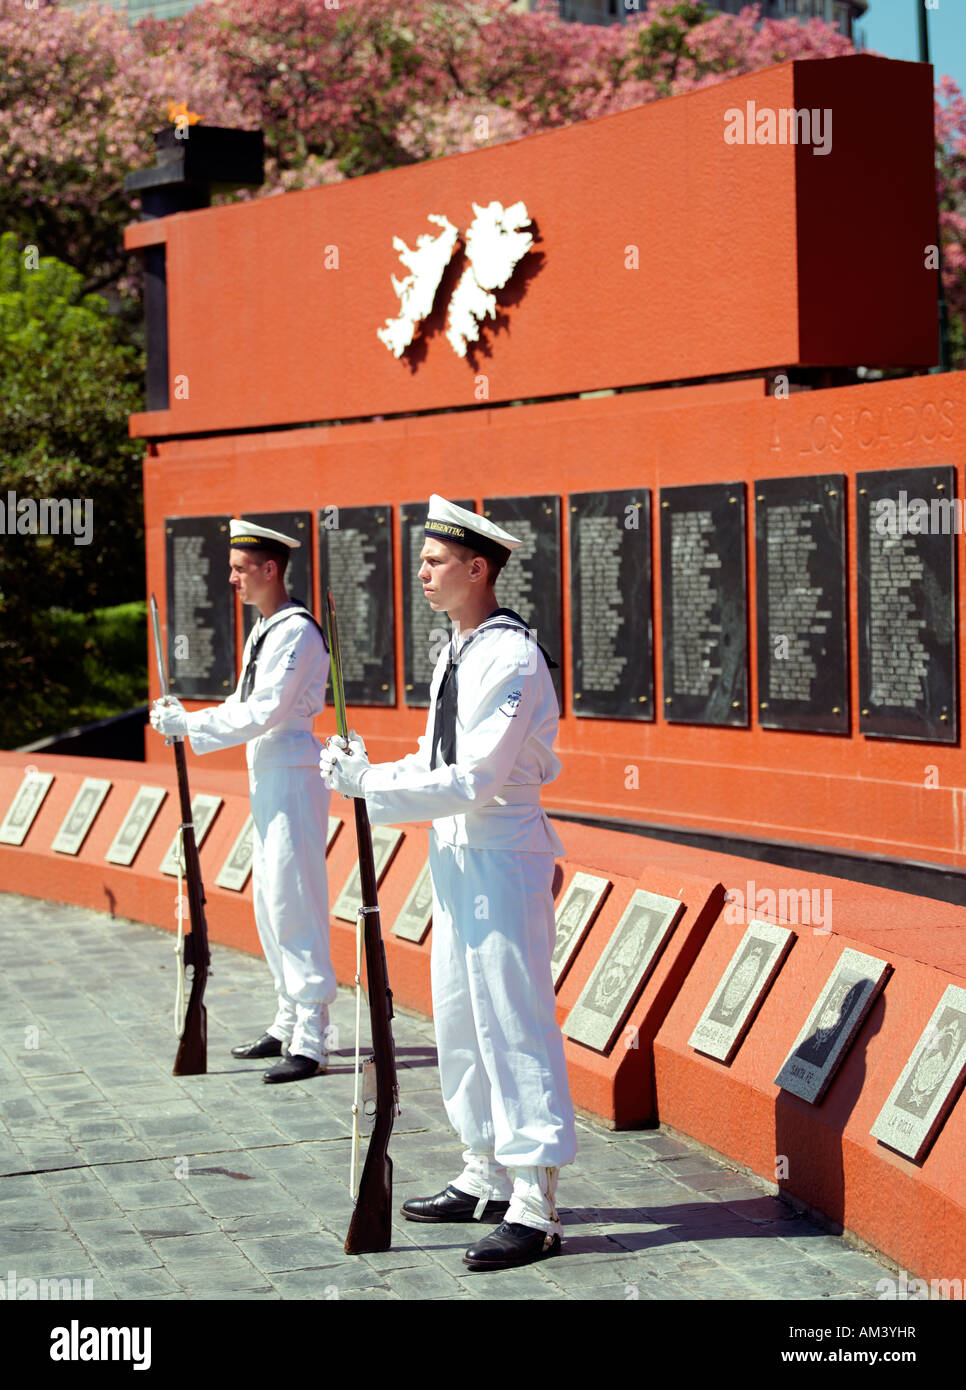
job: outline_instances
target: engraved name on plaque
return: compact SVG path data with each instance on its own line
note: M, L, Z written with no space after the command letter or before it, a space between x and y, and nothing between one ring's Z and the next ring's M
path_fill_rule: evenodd
M556 910L556 943L551 959L552 978L556 987L561 983L602 904L611 886L609 880L577 871L564 893Z
M142 786L137 792L134 799L105 856L108 862L121 865L131 865L167 794L166 788L154 786Z
M350 705L395 705L396 698L391 506L328 508L319 512L319 528L322 610L327 587L332 589L336 609L346 703Z
M253 853L253 817L249 814L215 880L218 886L240 892L243 891L252 869ZM270 524L258 522L256 524Z
M264 513L244 513L244 519L256 525L272 529L300 542L300 546L290 551L285 577L285 586L289 596L302 602L311 610L313 590L312 567L312 513L308 511L280 511ZM242 604L243 641L246 641L260 614L255 604Z
M229 583L229 518L217 517L166 518L165 523L167 591L166 622L170 693L189 698L225 698L235 687L235 595Z
M966 989L950 984L946 989L870 1131L874 1137L914 1161L920 1162L932 1144L962 1087L966 1072Z
M818 1103L822 1098L891 971L889 963L846 947L840 956L775 1080L775 1084L811 1103Z
M0 843L19 845L23 843L30 828L54 779L54 774L38 771L27 771L0 827Z
M484 499L483 514L523 543L512 553L495 584L498 604L519 614L536 638L558 664L551 672L559 706L562 710L562 586L560 524L560 498L552 495Z
M429 863L427 859L397 917L392 929L393 934L411 942L418 944L422 942L428 931L432 920L433 906L433 889Z
M827 475L762 480L755 482L758 698L758 723L765 728L849 733L846 579L845 476Z
M403 641L404 653L404 699L407 706L428 708L430 684L436 661L450 638L452 630L447 614L433 610L426 599L418 573L421 565L420 554L424 543L428 503L404 503L400 508L400 548L403 569L402 578ZM459 499L454 504L471 511L476 510L473 500Z
M751 920L689 1039L689 1046L726 1064L733 1059L795 940L795 934L787 928L760 920Z
M58 852L74 855L78 853L112 785L110 779L85 778L52 844L52 849Z
M749 718L748 687L744 483L662 488L660 494L662 601L663 714L669 722L746 726Z
M387 826L374 826L371 831L376 882L378 886L403 838L403 831ZM359 866L356 862L333 908L333 916L355 924L362 901L362 890Z
M603 1052L608 1052L684 910L684 902L637 889L567 1019L563 1031L571 1039Z
M956 538L957 506L955 471L951 466L858 473L856 477L857 507L860 731L867 736L956 743L958 723L957 678Z
M654 719L650 491L643 489L572 494L567 500L570 517L571 621L573 668L573 709L577 715L629 719Z

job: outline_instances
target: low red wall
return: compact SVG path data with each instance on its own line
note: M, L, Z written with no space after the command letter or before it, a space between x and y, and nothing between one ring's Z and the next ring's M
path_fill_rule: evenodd
M573 1095L578 1108L620 1127L664 1121L779 1186L794 1199L820 1210L921 1277L959 1278L966 1255L966 1184L960 1160L966 1141L966 1104L957 1103L920 1165L900 1157L874 1140L868 1132L947 984L966 984L966 930L962 910L946 903L559 820L555 823L567 849L557 897L578 869L607 878L613 886L560 987L557 1010L563 1025L634 889L640 887L686 904L675 931L608 1054L566 1040L565 1047ZM173 768L50 756L29 760L56 778L22 847L0 846L0 886L3 890L93 907L174 930L176 884L157 870L178 823ZM773 893L817 890L830 895L823 925L790 922L796 941L734 1060L726 1066L694 1051L687 1041L744 929L733 917L738 891L747 896L749 883ZM847 945L879 956L892 966L891 975L821 1104L812 1106L777 1088L773 1080L838 956ZM257 952L249 886L240 894L217 888L213 881L249 811L244 776L213 769L193 776L192 791L220 794L226 800L201 850L211 942ZM410 825L379 889L389 969L395 999L404 1007L430 1012L429 935L419 947L391 936L390 928L426 857L425 828ZM172 788L131 869L107 864L103 857L139 785L148 781ZM84 776L112 777L114 784L78 857L54 853L51 843ZM333 843L327 859L332 902L355 863L354 823L349 818ZM354 927L332 920L333 956L340 982L350 983L354 969ZM9 806L29 761L24 755L0 753L0 811ZM349 803L335 797L332 810L345 820Z

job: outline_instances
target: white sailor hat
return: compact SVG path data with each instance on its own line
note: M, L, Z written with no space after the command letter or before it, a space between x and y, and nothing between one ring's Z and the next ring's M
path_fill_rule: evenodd
M425 534L429 537L446 540L469 547L490 558L504 562L511 552L524 543L488 519L448 501L436 493L430 497L428 517L425 526Z
M249 549L260 549L280 554L286 554L295 549L300 548L301 542L269 528L255 524L243 519L230 519L230 548Z

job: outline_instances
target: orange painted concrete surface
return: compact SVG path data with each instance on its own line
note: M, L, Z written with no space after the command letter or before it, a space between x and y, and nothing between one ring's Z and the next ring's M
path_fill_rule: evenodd
M749 393L748 384L622 395L276 434L161 443L145 462L147 588L165 594L165 517L335 506L393 505L397 689L403 690L402 573L398 542L398 506L434 492L496 496L546 492L563 496L562 558L564 706L557 745L564 771L544 794L551 808L635 821L697 827L748 838L805 843L966 867L966 763L961 746L864 738L858 731L855 475L859 470L953 465L960 494L966 433L966 374L958 373L771 397ZM743 479L746 485L751 728L725 729L663 722L659 529L655 521L651 543L657 720L638 722L577 718L572 711L571 633L568 494L595 488L650 487L653 517L658 516L660 487ZM851 673L851 734L842 736L761 729L757 724L754 479L840 471L846 477ZM350 716L377 761L410 753L426 724L425 710L356 706ZM204 766L244 767L241 749L206 756ZM966 613L966 569L958 536L958 611ZM628 640L643 640L646 614L630 617ZM151 761L166 756L160 741L148 732L145 751ZM328 710L316 726L323 735L335 730ZM313 534L314 568L318 587L318 537ZM159 694L150 654L151 695Z
M966 1186L961 1163L966 1134L966 1106L959 1100L920 1165L890 1151L870 1135L870 1130L948 983L966 986L966 975L952 975L846 934L816 935L811 927L796 927L797 939L741 1048L728 1067L691 1049L687 1041L745 929L719 919L701 956L676 998L654 1044L654 1062L658 1112L662 1119L777 1184L781 1191L817 1209L923 1277L961 1277L966 1254ZM836 960L847 946L891 962L894 969L822 1102L816 1106L779 1089L773 1082ZM961 951L966 927L958 928Z
M686 908L669 941L623 1023L617 1038L606 1055L565 1036L565 1048L574 1105L579 1110L604 1118L616 1128L634 1127L658 1120L653 1068L653 1041L724 903L724 886L679 870L671 872L661 863L649 863L635 881L614 873L614 884L576 958L557 989L557 1016L562 1028L595 967L634 891L639 888L659 895L682 900ZM587 866L568 858L564 889L575 871L595 872ZM648 859L655 842L640 841L639 855ZM565 840L573 827L557 825ZM625 838L609 831L611 842Z
M960 1098L921 1165L904 1160L870 1138L869 1129L948 982L966 983L966 920L952 905L620 833L555 821L567 849L558 893L578 868L610 878L611 892L558 993L563 1024L635 886L683 900L687 909L608 1056L569 1041L564 1046L577 1107L627 1127L663 1120L772 1181L778 1155L789 1160L783 1190L834 1218L921 1277L956 1277L966 1248L966 1185L960 1160L966 1135L966 1107ZM175 930L175 880L162 877L157 868L177 828L173 768L44 755L32 763L56 778L23 847L0 846L0 885L4 890L94 907ZM734 1061L727 1067L693 1051L686 1042L744 928L729 921L722 894L749 893L749 881L760 892L790 889L827 892L823 924L789 921L797 940ZM821 1106L811 1106L779 1091L772 1082L835 959L848 944L886 959L894 970ZM219 771L194 778L192 790L219 793L226 800L201 850L217 988L217 945L229 944L257 953L249 885L241 895L216 888L213 881L249 811L243 776ZM394 939L389 929L426 856L425 830L410 825L379 889L391 984L398 1004L429 1013L429 935L420 947ZM131 869L107 865L102 858L141 782L168 785L172 790ZM55 854L49 847L84 776L110 776L115 782L78 857ZM332 901L353 868L354 823L346 820L327 855ZM340 982L349 983L354 969L354 927L333 921L333 956ZM5 752L0 755L0 807L9 805L29 759ZM638 1029L639 1048L626 1047L626 1028ZM345 816L345 808L334 798L333 813Z
M150 437L370 416L478 404L483 373L487 399L495 402L803 364L931 365L936 356L936 272L924 270L924 247L936 241L931 70L929 66L856 55L829 60L791 62L687 94L519 141L302 192L167 217L170 409L134 416L131 431ZM427 215L444 214L465 235L476 204L524 202L540 237L503 292L499 326L483 329L484 346L461 360L445 340L445 307L462 269L456 262L446 272L423 342L410 361L396 360L375 333L399 308L390 277L405 275L392 238L415 248L418 236L439 232ZM725 143L725 113L753 101L758 109L824 108L831 112L831 150L822 156L809 145ZM126 243L134 250L152 235L135 228Z

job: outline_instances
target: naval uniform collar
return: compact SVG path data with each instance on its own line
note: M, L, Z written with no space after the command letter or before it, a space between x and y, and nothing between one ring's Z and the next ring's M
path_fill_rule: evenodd
M266 620L261 614L252 629L252 636L257 638L275 624L276 620L287 615L290 609L303 606L292 599L282 605Z

